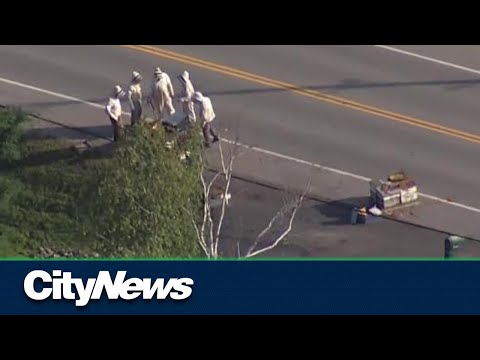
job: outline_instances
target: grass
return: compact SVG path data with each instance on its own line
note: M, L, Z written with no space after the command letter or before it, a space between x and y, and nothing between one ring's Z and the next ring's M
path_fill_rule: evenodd
M5 108L0 110L0 258L71 257L79 258L92 257L190 257L198 255L198 248L192 223L192 216L196 217L201 208L201 189L198 173L201 169L198 159L203 148L200 133L190 130L187 136L160 131L152 132L149 126L138 126L131 128L113 148L108 144L104 147L94 147L80 153L71 141L52 138L28 138L24 129L30 118L20 109ZM192 155L187 161L179 161L179 155L188 149ZM176 140L173 148L167 150L164 143L168 140Z
M82 236L84 224L82 223L81 208L82 201L95 189L99 177L96 174L107 166L108 159L95 152L81 155L71 148L71 143L62 140L50 139L28 139L22 145L22 154L16 161L2 162L0 173L0 257L34 257L42 247L58 251L74 250L90 256L95 244L88 242L86 237Z

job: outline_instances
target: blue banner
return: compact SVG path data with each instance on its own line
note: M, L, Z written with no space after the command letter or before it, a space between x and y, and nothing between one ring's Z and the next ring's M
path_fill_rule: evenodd
M472 261L79 261L4 261L0 262L0 314L203 314L254 314L388 314L480 314L480 262Z

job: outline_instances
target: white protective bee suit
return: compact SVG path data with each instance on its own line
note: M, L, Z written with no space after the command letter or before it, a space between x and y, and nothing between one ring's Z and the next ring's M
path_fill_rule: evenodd
M134 71L132 74L132 80L128 90L128 96L131 112L131 125L133 125L141 119L142 113L142 93L141 82L143 78L138 72Z
M182 90L180 96L180 100L183 106L183 112L188 118L190 122L196 122L196 116L194 106L192 99L195 93L194 87L190 79L189 72L185 71L177 77L182 87Z
M216 116L215 112L213 108L212 103L209 97L204 96L201 92L196 92L193 97L193 101L199 105L199 110L200 120L202 121L202 125L205 144L208 148L212 141L211 137L213 137L213 142L219 141L219 137L216 131L212 126L211 122L212 123Z
M120 98L126 94L119 85L114 86L113 94L109 98L107 103L105 107L105 110L109 117L113 130L113 137L115 142L118 141L120 134L120 129L122 126L121 118L122 114L122 108Z
M158 67L155 72L155 78L152 87L150 102L154 112L157 121L162 121L165 114L165 109L169 116L175 114L175 110L173 106L172 99L174 96L174 92L172 84L169 75L164 72Z

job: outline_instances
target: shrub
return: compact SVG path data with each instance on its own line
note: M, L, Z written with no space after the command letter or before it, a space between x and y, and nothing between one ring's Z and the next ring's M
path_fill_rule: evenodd
M38 247L82 249L89 245L82 233L83 219L80 215L83 194L90 192L96 179L90 176L89 167L82 166L76 154L70 150L68 144L59 140L28 140L22 143L22 157L8 169L3 169L0 178L0 229L3 229L3 236L19 251L24 255L37 253Z
M192 222L200 213L202 194L199 173L201 169L200 155L203 148L199 129L193 129L183 136L166 133L162 130L153 131L144 125L135 126L122 141L116 144L113 156L100 158L97 151L86 152L81 155L71 150L68 142L56 139L35 140L24 137L22 125L28 117L17 109L5 109L0 114L0 157L3 165L0 169L0 257L35 256L41 247L56 250L77 250L89 255L95 252L104 257L149 257L178 258L195 257L200 255ZM187 150L191 153L190 161L182 161L179 156ZM166 142L173 140L175 144L171 149L166 149Z
M5 162L11 162L20 159L21 155L21 149L20 144L24 134L24 124L28 122L28 115L18 108L0 108L0 161Z
M192 214L199 214L201 203L201 184L199 180L201 141L198 129L192 129L187 136L175 136L165 133L162 129L153 131L143 124L133 128L131 133L118 143L114 156L108 167L108 171L101 174L104 178L100 181L98 189L88 201L92 227L90 234L98 240L98 251L102 254L126 257L158 257L171 258L200 256L192 221ZM186 150L190 152L190 160L184 161L180 160L180 154ZM171 149L167 149L166 142L173 140L175 145Z

